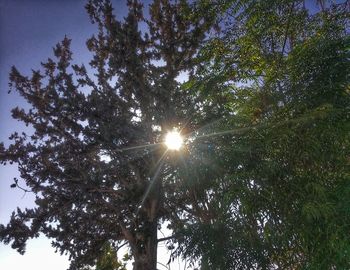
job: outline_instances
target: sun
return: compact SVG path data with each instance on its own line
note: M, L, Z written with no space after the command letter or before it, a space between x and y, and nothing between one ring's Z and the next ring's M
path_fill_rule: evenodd
M170 150L178 150L182 147L183 143L183 139L181 135L177 130L173 130L173 131L168 132L165 138L165 144L168 148Z

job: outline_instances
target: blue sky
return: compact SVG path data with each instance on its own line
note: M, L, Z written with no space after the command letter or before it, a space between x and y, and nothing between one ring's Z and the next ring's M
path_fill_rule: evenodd
M85 2L80 0L70 1L53 1L37 0L33 1L19 0L0 0L0 89L0 141L7 143L9 135L15 130L22 130L25 128L23 124L11 118L11 109L16 106L25 107L26 105L23 99L14 91L8 94L8 76L11 66L15 66L24 74L30 74L31 70L40 68L40 63L52 56L52 47L61 40L66 35L72 38L72 48L76 58L80 62L87 62L89 58L88 52L84 45L86 40L94 30L83 7ZM9 186L12 182L12 177L17 175L16 165L10 166L0 167L0 222L4 222L8 220L9 214L17 205L25 205L30 202L33 198L28 194L23 197L23 193L15 189L9 189Z
M25 106L24 101L14 92L8 95L8 74L11 66L15 65L23 74L29 74L31 70L39 68L41 62L52 56L52 47L66 36L72 39L72 46L75 62L80 63L87 63L89 59L89 54L85 46L85 41L94 31L95 27L90 22L84 8L84 0L0 0L0 110L0 141L7 143L9 134L15 130L23 130L23 125L11 118L10 110L16 106ZM49 239L42 236L28 242L26 255L22 256L8 246L0 243L0 269L7 270L13 269L60 270L66 269L69 264L67 257L54 252ZM11 213L18 206L22 208L34 206L34 196L28 193L24 196L23 192L17 189L11 189L12 178L19 175L15 165L0 166L0 223L7 223ZM117 9L121 1L115 1Z
M14 92L8 95L8 74L11 66L15 65L23 74L29 74L31 70L39 68L41 62L52 56L52 47L66 35L73 39L72 48L78 63L83 62L87 63L89 58L88 52L84 45L86 40L94 31L94 26L90 24L89 19L84 9L84 0L30 0L0 0L0 122L0 141L7 143L9 134L15 130L23 130L23 125L11 118L10 109L16 106L25 107L24 101ZM42 236L37 239L28 242L26 255L22 256L8 246L0 243L0 269L7 270L28 269L45 270L43 269L62 270L67 269L69 263L67 257L54 252L49 239ZM34 196L28 193L24 196L24 192L9 187L14 176L19 176L15 165L0 166L0 223L7 223L11 213L17 206L22 208L34 206Z

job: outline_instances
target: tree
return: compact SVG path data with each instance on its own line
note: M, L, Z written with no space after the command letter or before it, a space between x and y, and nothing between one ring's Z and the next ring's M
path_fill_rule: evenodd
M165 160L171 160L160 142L166 131L183 126L194 105L195 99L180 89L177 79L181 72L192 72L196 66L195 58L198 50L212 24L211 14L199 18L192 16L196 11L196 6L183 1L172 3L166 0L156 0L149 6L149 18L143 17L142 4L135 0L126 1L130 10L123 21L118 21L114 15L110 1L90 0L86 6L92 22L98 26L98 33L87 41L87 46L93 55L90 65L94 75L83 65L73 65L69 38L65 37L54 49L55 59L49 58L42 66L42 70L34 71L31 76L24 76L13 66L10 75L10 84L32 107L27 111L20 108L12 109L13 117L33 127L33 134L15 132L11 137L13 143L6 148L1 144L1 163L16 162L27 189L36 195L36 208L13 211L9 225L0 225L0 240L6 243L12 242L12 247L24 254L26 241L42 233L54 240L53 244L61 253L68 252L72 261L70 269L93 265L103 252L105 243L117 245L127 242L131 249L135 270L155 270L157 262L157 231L162 221L172 219L175 213L182 211L182 206L175 203L168 207L169 202L181 201L180 194L171 193L179 182L174 177L169 165L163 164ZM16 178L13 187L20 186Z
M117 254L116 250L112 248L110 244L106 244L103 249L103 253L102 256L97 259L96 268L96 270L126 270L126 264L121 262L117 258ZM127 254L125 257L127 258Z
M223 110L230 114L209 128L221 137L210 142L214 149L211 154L216 156L221 168L224 172L210 179L218 185L212 186L207 198L205 213L209 218L205 220L197 218L178 232L180 244L179 253L195 260L202 258L203 264L212 269L347 269L350 244L349 231L349 190L349 137L348 49L349 39L346 32L347 18L346 4L334 5L315 14L311 14L303 5L303 1L224 1L224 8L218 0L217 5L209 5L206 9L225 10L225 34L212 40L201 52L202 64L198 73L188 85L197 88L206 98L208 111L212 111L212 103L217 110ZM196 171L206 172L206 168L197 163ZM222 91L211 92L213 85Z
M34 128L34 134L12 134L13 143L8 147L0 146L2 163L17 162L23 179L30 190L37 195L37 208L13 213L10 224L0 226L0 239L23 253L27 239L37 236L41 232L54 239L54 245L62 252L69 252L72 260L71 269L99 264L105 253L106 242L113 247L128 243L134 260L134 269L156 269L158 241L157 228L166 220L175 234L167 239L174 256L181 255L200 262L202 269L349 269L349 199L348 150L349 146L348 39L346 31L347 15L345 6L322 3L322 11L312 15L304 8L303 1L288 0L278 1L199 1L194 4L156 0L150 6L148 19L143 17L141 3L128 0L129 12L123 22L116 19L109 1L90 0L86 7L91 19L98 27L98 34L87 41L87 46L94 55L90 64L97 76L91 76L85 66L71 65L70 39L66 38L54 49L56 60L49 59L43 66L43 71L34 71L31 77L24 77L13 67L10 76L11 85L33 106L30 110L14 109L13 116ZM180 152L169 153L161 143L165 132L175 127L187 135L188 143ZM182 84L176 80L183 71L189 75L189 80ZM206 34L215 27L217 35ZM16 179L13 187L19 187Z

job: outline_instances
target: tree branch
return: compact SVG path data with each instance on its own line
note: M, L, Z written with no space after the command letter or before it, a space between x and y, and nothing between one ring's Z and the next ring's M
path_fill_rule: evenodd
M173 234L175 235L167 236L169 237L160 238L156 241L159 243L160 242L169 240L175 237L177 235Z

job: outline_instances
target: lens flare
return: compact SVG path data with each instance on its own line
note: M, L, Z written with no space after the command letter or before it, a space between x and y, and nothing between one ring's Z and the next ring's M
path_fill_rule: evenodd
M173 130L173 131L168 132L165 138L165 144L169 150L178 150L182 147L183 143L183 139L181 135L177 130Z

